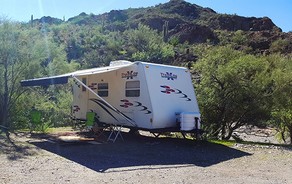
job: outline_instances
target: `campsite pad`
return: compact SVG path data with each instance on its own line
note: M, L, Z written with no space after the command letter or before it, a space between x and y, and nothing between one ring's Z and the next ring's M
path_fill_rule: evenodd
M248 153L221 145L214 144L206 142L197 142L192 140L171 138L164 137L158 138L140 135L136 135L126 132L122 132L124 138L124 142L120 139L113 143L109 142L103 143L96 142L96 145L91 144L92 141L85 140L81 140L72 135L73 140L78 140L75 142L65 142L59 139L55 139L55 144L48 141L38 142L40 141L32 142L31 143L39 148L55 154L98 172L109 172L113 169L122 169L130 167L144 167L148 165L164 166L177 165L193 165L201 167L207 167L224 161L250 155ZM225 151L219 156L216 152L223 150ZM85 136L85 138L90 138L89 136Z
M127 132L122 132L125 141L118 140L114 143L99 144L90 144L86 141L67 143L59 140L57 136L78 136L89 138L91 137L84 132L80 133L76 132L65 132L67 133L44 134L11 134L11 138L19 148L12 147L6 144L4 139L0 137L0 145L1 149L0 160L2 166L0 169L1 174L0 179L2 183L33 183L41 183L45 184L54 183L195 183L216 183L220 184L231 183L292 183L291 167L292 159L291 150L279 147L271 146L242 144L231 147L209 142L197 142L192 140L163 137L156 138L145 132L139 135L134 135Z

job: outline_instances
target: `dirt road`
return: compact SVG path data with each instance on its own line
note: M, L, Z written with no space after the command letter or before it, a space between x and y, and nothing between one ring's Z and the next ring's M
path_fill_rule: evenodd
M47 137L38 137L34 138L21 135L11 138L14 140L17 147L11 146L0 137L0 183L7 184L24 183L42 183L40 184L53 183L160 183L214 183L218 184L235 183L254 183L261 184L272 183L287 184L292 183L292 153L291 149L276 146L244 145L237 144L231 147L205 142L196 142L188 140L165 138L156 138L144 136L134 136L123 133L125 141L118 141L114 143L80 142L82 143L62 143L54 141L50 141Z

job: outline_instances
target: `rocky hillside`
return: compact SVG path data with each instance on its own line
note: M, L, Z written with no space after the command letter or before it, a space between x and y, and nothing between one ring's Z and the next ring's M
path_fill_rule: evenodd
M77 16L68 19L66 23L81 25L102 25L105 30L112 31L124 31L128 29L135 28L141 23L148 26L153 29L163 33L165 40L175 37L181 43L187 42L190 44L203 43L207 42L215 44L221 44L232 43L239 49L249 47L254 53L267 53L281 50L282 53L292 53L292 40L291 42L292 33L284 33L280 28L276 26L270 18L266 17L261 18L251 17L245 17L236 15L220 14L209 8L204 8L195 4L188 3L183 0L171 0L164 4L160 4L153 7L121 10L115 10L99 15L82 13ZM63 20L48 17L44 17L38 20L34 20L34 22L53 24L59 24ZM235 40L239 33L243 40Z

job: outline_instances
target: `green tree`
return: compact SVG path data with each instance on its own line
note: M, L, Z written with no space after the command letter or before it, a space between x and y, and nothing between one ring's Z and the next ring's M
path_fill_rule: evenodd
M1 84L0 89L0 124L5 126L10 127L11 119L11 110L16 103L18 99L23 92L19 85L19 81L23 76L28 66L28 62L29 54L25 53L25 49L22 49L27 43L24 35L21 31L21 26L15 23L11 23L4 19L0 25L0 80Z
M28 115L31 108L35 108L41 111L43 116L44 120L40 130L45 131L47 127L52 126L59 126L63 123L68 123L67 118L70 113L71 105L63 99L72 99L71 89L68 86L58 85L55 86L43 87L28 88L24 88L27 90L24 95L19 102L16 108L21 112L17 118L25 120L29 123ZM39 39L34 42L34 46L29 48L33 50L34 60L30 61L31 63L35 63L38 69L35 75L30 75L29 78L35 78L40 77L57 75L67 73L72 71L76 69L78 65L74 62L67 63L66 56L65 47L59 46L55 43L54 43L49 35L44 35L45 39ZM19 125L16 127L23 127L24 125ZM20 105L23 103L27 105L24 106ZM68 112L66 116L63 112ZM25 125L26 127L29 125L26 123Z
M125 31L125 35L127 39L128 48L128 52L132 54L132 59L135 60L139 60L157 63L170 63L174 56L174 50L173 46L169 44L164 42L163 39L162 35L158 34L157 32L142 24L139 24L138 28L137 29Z
M29 88L24 88L20 86L20 80L64 73L70 71L75 67L75 63L70 64L66 62L66 56L65 49L53 43L51 37L45 31L32 28L24 27L20 24L4 20L0 26L0 82L4 85L0 85L0 124L9 127L13 127L18 124L17 122L24 120L28 109L32 107L32 106L27 105L39 99L32 98L27 92ZM54 88L55 92L59 88ZM39 90L47 90L45 89L36 89Z
M215 136L224 139L228 139L231 137L234 130L245 124L254 124L259 122L268 118L269 111L266 102L267 95L269 95L267 88L269 81L264 79L263 77L266 70L266 63L261 59L251 55L246 55L242 52L236 51L229 47L206 47L201 59L194 65L194 70L199 73L200 79L199 77L200 82L196 85L198 98L206 128L210 134L210 136Z
M274 124L278 129L282 139L283 139L285 143L288 136L290 139L290 144L292 144L292 87L292 62L291 58L278 55L273 55L266 58L270 60L271 74L271 78L273 82L272 88L273 92L271 103L273 104L271 112L273 119Z

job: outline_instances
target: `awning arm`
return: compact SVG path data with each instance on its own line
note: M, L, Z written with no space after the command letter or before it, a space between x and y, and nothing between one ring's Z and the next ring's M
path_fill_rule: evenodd
M75 76L73 74L72 77L73 78L84 87L93 94L101 100L114 111L119 115L122 117L132 125L136 127L138 126L131 120L127 117L121 112L116 108L109 103L103 98L96 93L90 88Z

